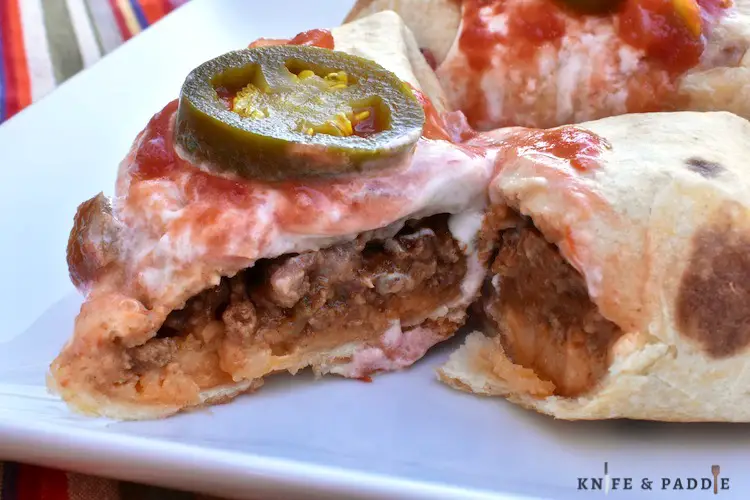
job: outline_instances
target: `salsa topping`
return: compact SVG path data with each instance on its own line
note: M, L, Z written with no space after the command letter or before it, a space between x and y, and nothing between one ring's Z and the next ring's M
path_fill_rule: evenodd
M291 39L269 39L261 38L251 43L248 48L279 45L291 45L314 46L334 50L334 40L330 31L325 29L314 29L300 33Z
M682 73L697 65L706 45L706 34L713 19L731 6L731 0L631 0L624 3L619 15L618 30L621 37L629 44L645 51L647 57L660 61L666 69L674 73Z
M441 114L437 110L429 98L420 91L412 87L412 91L423 107L425 114L425 122L422 135L427 139L440 140L444 140L458 144L466 141L475 136L476 132L468 123L464 114L460 111L454 111Z
M494 16L505 12L509 14L507 31L503 34L489 29L486 16L479 14L488 3L477 0L464 0L464 29L458 41L474 67L478 68L487 64L488 48L497 43L509 44L518 39L519 44L541 43L557 40L565 33L565 23L563 19L567 12L577 15L614 16L619 34L625 42L646 52L647 57L660 61L671 71L682 72L696 65L705 47L705 35L711 20L731 6L731 0L558 0L548 2L533 1L520 3L511 8L503 1L492 2Z
M547 153L553 156L567 161L577 172L584 172L594 169L598 164L598 159L602 151L611 147L605 139L585 129L570 125L545 130L527 130L513 136L510 141L520 154L529 153Z
M462 0L462 23L457 38L459 56L450 56L437 67L438 76L448 80L446 91L451 104L464 112L472 126L482 130L513 125L547 127L600 117L594 109L605 115L624 112L639 112L670 109L675 106L677 77L698 65L705 51L712 29L731 6L731 0ZM590 97L592 112L586 111L579 117L565 106L554 109L562 94L567 94L570 103ZM554 68L565 77L556 82L546 76L544 68ZM592 66L574 70L586 61ZM488 85L490 81L502 81L503 85ZM576 105L573 110L581 110L586 106Z

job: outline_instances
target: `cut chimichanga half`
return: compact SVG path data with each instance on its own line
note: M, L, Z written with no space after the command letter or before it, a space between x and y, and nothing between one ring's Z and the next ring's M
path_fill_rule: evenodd
M188 76L180 98L154 116L120 166L114 200L99 195L79 206L67 251L71 278L87 297L76 320L74 334L52 365L49 383L75 410L122 419L160 418L187 408L224 401L259 386L265 374L311 368L318 374L332 373L354 378L408 366L463 324L468 304L474 300L483 281L487 256L476 242L495 154L461 141L462 116L440 113L439 94L432 103L431 72L396 14L385 13L322 34L336 47L352 48L351 37L358 37L357 52L371 59L308 45L312 35L233 52L202 65Z
M485 334L473 332L439 371L439 378L454 387L479 394L503 396L513 402L560 419L596 419L623 418L674 421L750 421L748 356L750 343L750 122L733 114L680 112L622 116L544 131L515 129L494 134L506 147L498 176L490 184L491 205L483 235L494 235L496 247L481 300L485 316Z
M359 0L346 18L351 20L390 8L401 15L414 34L420 46L431 58L450 105L464 112L472 126L483 131L506 126L547 127L592 120L627 113L684 110L726 110L750 119L750 0L626 0L618 2L587 2L564 0Z

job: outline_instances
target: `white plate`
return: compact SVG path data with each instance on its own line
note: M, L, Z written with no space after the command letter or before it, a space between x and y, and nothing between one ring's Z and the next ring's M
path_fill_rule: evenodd
M157 422L113 423L76 417L43 389L46 367L70 333L81 300L68 280L64 251L76 205L99 191L112 192L117 164L150 116L176 95L187 72L203 61L261 37L291 36L302 30L339 24L352 0L290 1L194 0L189 4L0 127L0 262L2 266L0 353L0 457L118 478L235 497L376 499L585 498L585 492L576 491L579 476L602 476L605 460L612 476L632 476L638 489L641 477L660 478L710 477L711 464L719 464L731 487L720 498L746 498L750 484L750 439L747 426L645 424L628 422L571 423L554 421L519 409L499 400L482 399L454 391L436 382L433 369L446 358L450 345L435 351L408 371L378 376L371 385L332 377L314 383L307 375L273 377L259 393L222 406ZM689 491L652 491L648 498L691 498ZM626 491L621 498L642 498L642 491ZM691 492L704 498L709 491Z

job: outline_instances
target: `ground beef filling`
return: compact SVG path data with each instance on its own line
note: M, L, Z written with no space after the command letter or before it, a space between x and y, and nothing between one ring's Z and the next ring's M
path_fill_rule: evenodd
M537 229L529 224L523 224L516 228L502 231L498 254L491 267L492 286L484 307L488 318L498 329L503 346L512 362L533 370L539 378L554 383L556 395L567 397L578 396L592 389L606 373L610 362L610 347L623 333L616 325L603 317L590 299L583 277L563 259L555 246L547 242Z
M171 312L155 338L144 345L128 350L132 370L139 374L177 362L181 370L203 388L229 382L231 374L248 362L247 354L260 348L270 349L273 355L280 356L307 350L325 350L356 340L375 343L393 320L400 320L403 328L421 323L436 309L460 296L460 287L467 268L465 256L448 229L447 216L441 215L408 224L394 237L378 241L359 240L318 251L258 261L256 265L190 299L183 309Z

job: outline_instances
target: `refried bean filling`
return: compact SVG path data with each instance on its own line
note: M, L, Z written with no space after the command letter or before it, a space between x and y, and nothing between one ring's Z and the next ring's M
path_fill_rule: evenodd
M506 353L513 363L533 370L540 379L553 382L556 396L576 397L594 388L606 373L610 363L610 347L623 333L618 326L603 317L589 297L584 279L560 254L555 245L548 243L540 233L527 219L520 226L501 232L500 246L491 268L492 285L484 306L489 321L496 326Z
M128 350L131 370L136 374L161 368L176 361L182 372L203 388L231 381L230 374L245 362L244 354L257 348L267 348L276 356L307 350L324 350L357 340L374 343L394 320L399 320L404 328L422 323L434 310L460 296L460 287L467 270L466 257L448 229L448 215L439 215L406 224L393 238L367 241L362 238L318 251L266 259L190 299L183 309L172 311L154 338L145 344Z

